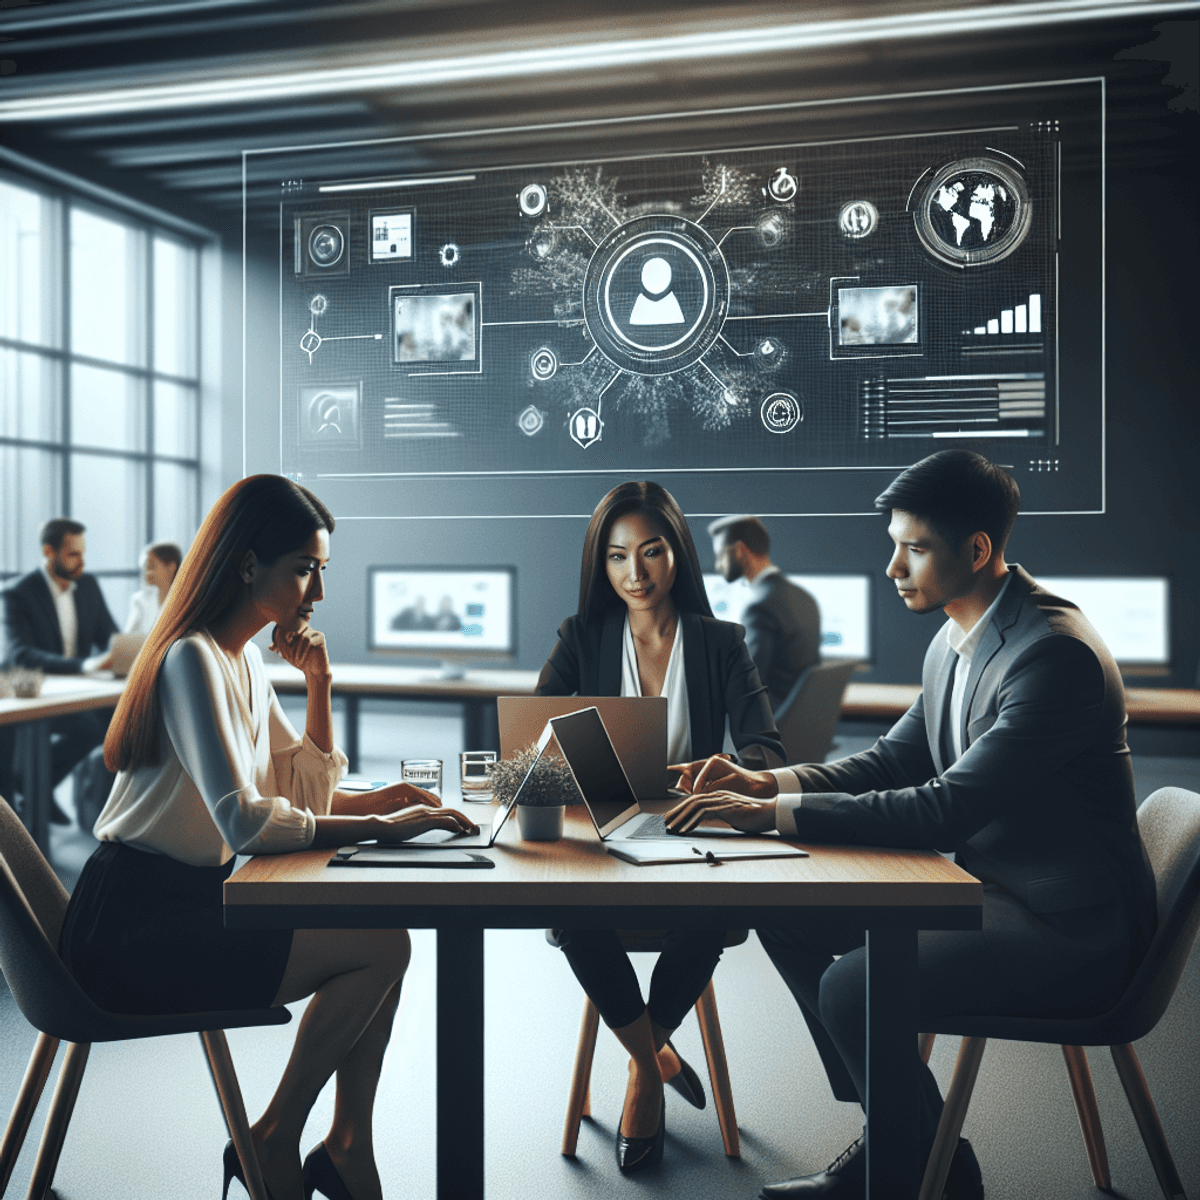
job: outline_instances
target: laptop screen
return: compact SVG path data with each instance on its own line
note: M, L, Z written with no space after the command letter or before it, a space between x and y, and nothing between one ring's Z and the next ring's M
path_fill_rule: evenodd
M629 819L639 811L637 799L627 778L597 709L593 707L571 714L550 719L554 734L601 836L605 836L624 819Z

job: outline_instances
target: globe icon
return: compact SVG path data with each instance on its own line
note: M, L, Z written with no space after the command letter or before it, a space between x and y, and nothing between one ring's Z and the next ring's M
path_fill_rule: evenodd
M1028 233L1031 217L1031 206L1025 182L1017 171L998 160L979 158L950 163L936 172L924 190L915 216L918 236L928 250L943 261L959 267L976 266L1002 259L1013 252Z

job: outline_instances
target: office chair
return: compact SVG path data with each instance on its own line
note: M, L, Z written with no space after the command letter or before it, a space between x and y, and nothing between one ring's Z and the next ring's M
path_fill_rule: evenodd
M1117 1003L1104 1014L1078 1018L1034 1018L956 1016L940 1019L929 1032L964 1035L953 1077L918 1200L941 1196L988 1038L1058 1044L1062 1046L1095 1185L1107 1191L1111 1188L1106 1149L1084 1046L1108 1046L1162 1191L1168 1200L1183 1200L1184 1191L1132 1043L1153 1030L1172 998L1200 925L1200 795L1180 788L1163 788L1152 794L1137 811L1138 827L1155 874L1158 907L1158 929L1145 957Z
M833 736L846 686L857 669L864 664L860 659L821 661L801 675L775 713L776 724L786 752L786 761L790 764L823 762L833 744Z
M92 1043L125 1040L188 1032L200 1034L220 1105L244 1169L251 1200L268 1200L251 1139L250 1129L224 1029L288 1023L290 1014L285 1007L160 1015L113 1014L97 1007L74 980L57 954L56 947L69 896L10 806L0 797L0 968L23 1015L40 1032L0 1146L0 1198L5 1192L51 1069L60 1039L69 1042L43 1135L28 1192L28 1200L45 1200L50 1190Z
M740 1141L713 985L711 979L695 1006L707 1063L713 1098L726 1155L735 1158L740 1157ZM585 995L579 1038L573 1069L561 1149L563 1156L575 1156L582 1117L590 1115L590 1080L600 1016L592 1001ZM626 952L660 952L663 946L664 931L618 931ZM748 938L748 930L734 930L727 933L724 945L728 948L745 942Z

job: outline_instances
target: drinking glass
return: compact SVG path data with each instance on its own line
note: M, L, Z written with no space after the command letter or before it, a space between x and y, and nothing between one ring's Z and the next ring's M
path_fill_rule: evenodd
M440 798L442 793L442 774L443 764L441 759L428 758L424 759L406 759L401 762L401 780L435 794Z
M489 803L493 798L493 787L488 775L488 765L497 761L497 752L489 750L467 751L460 753L460 782L462 798L466 802Z

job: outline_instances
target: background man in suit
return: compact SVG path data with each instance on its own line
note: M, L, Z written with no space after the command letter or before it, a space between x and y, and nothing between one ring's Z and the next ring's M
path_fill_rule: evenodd
M752 596L742 616L748 650L767 689L772 709L777 711L800 675L819 661L821 638L819 607L811 594L788 580L770 558L770 537L760 518L752 516L729 516L713 522L708 528L718 572L730 583L745 577Z
M63 517L47 521L40 531L44 560L43 566L25 575L4 592L4 618L10 664L51 674L78 674L107 668L112 664L107 642L117 629L95 578L85 573L85 525ZM56 786L88 752L103 741L111 714L103 710L57 717L52 721L51 780ZM54 804L50 818L56 823L67 823L67 816ZM12 760L12 745L0 747L8 763Z
M918 935L921 1019L949 1014L1041 1015L1102 1012L1118 997L1152 937L1156 922L1154 881L1138 832L1120 676L1106 647L1075 606L1042 590L1020 567L1005 564L1004 548L1019 506L1018 487L1007 473L967 450L935 453L902 474L875 502L889 514L894 551L887 572L910 611L947 613L924 659L922 697L871 750L837 762L753 773L719 758L691 766L694 797L676 808L669 820L681 832L710 814L746 830L774 829L805 841L954 850L955 860L984 883L983 928L978 932L927 931ZM855 1101L865 1096L865 932L847 921L811 929L760 931L760 938L802 1010L837 1098ZM841 1200L863 1195L865 1158L861 1138L821 1173L764 1187L765 1200L834 1194ZM979 1171L969 1144L961 1141L945 1193L952 1200L983 1195ZM943 1102L931 1072L920 1066L919 1129L925 1154L932 1143Z

